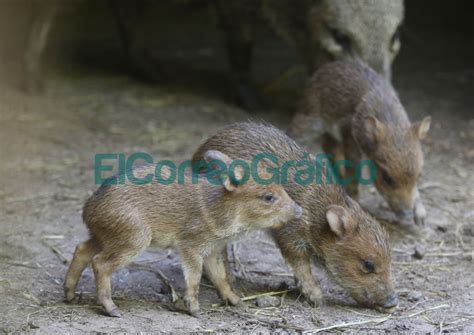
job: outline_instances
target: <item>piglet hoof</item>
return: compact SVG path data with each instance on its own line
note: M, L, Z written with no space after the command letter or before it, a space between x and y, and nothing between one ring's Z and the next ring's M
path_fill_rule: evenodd
M225 300L229 303L234 306L238 306L243 304L243 303L240 297L237 295L233 293L231 294L230 294L226 297L224 297L224 301Z
M111 317L121 318L123 315L123 314L117 307L115 308L110 311L106 311L107 315Z
M188 310L190 315L194 317L199 318L200 317L199 304L198 302L193 300L189 301L190 300L185 300L186 304Z
M415 237L416 237L420 236L421 232L421 227L418 225L414 223L416 223L413 217L410 219L402 220L397 223L398 225L402 230L404 232Z
M310 292L309 294L305 294L305 295L307 299L313 307L319 307L324 306L324 298L321 291L320 290Z
M416 224L422 226L425 224L425 219L427 215L426 209L421 201L417 201L419 202L416 202L414 210L414 219Z
M233 306L239 310L244 312L248 312L248 310L247 306L244 302L240 300L240 301L234 304L233 302Z
M65 300L67 302L72 302L74 299L76 295L74 291L68 288L64 288Z
M201 316L199 308L197 309L190 309L189 312L190 315L196 318L200 318Z

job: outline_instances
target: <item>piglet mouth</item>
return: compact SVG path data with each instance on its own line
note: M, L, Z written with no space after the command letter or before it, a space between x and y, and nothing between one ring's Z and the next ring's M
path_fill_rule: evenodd
M379 312L386 313L392 313L397 309L399 301L397 296L395 295L391 295L385 302L377 306L376 308Z
M391 295L385 302L381 303L377 303L368 298L367 298L360 302L363 305L369 308L372 308L382 313L387 313L389 314L394 312L398 307L398 297L395 295Z
M397 222L402 226L408 226L415 225L415 219L413 210L403 210L395 213L397 218Z

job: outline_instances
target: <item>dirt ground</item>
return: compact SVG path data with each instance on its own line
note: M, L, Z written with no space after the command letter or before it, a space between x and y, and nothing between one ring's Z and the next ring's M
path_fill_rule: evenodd
M81 220L81 209L85 199L95 190L93 165L95 153L148 152L156 159L184 160L190 158L196 146L223 125L251 118L249 114L230 104L226 87L226 60L222 44L205 9L189 14L181 8L173 9L187 20L191 29L177 28L170 15L163 15L151 46L157 55L157 66L167 70L167 79L152 85L142 83L122 71L124 62L111 21L103 5L90 12L90 5L79 5L75 9L64 12L57 22L46 57L46 93L31 97L18 90L20 68L18 52L4 52L0 72L0 332L71 333L92 332L246 332L324 330L331 332L411 332L430 333L457 332L474 333L474 277L473 273L474 207L474 72L472 35L463 35L458 32L416 29L409 32L394 68L394 83L412 119L417 121L427 114L433 117L432 130L424 143L425 165L420 188L428 213L425 229L416 237L389 223L393 218L379 195L370 186L363 189L362 204L386 225L391 235L393 251L393 271L400 302L398 310L390 315L359 307L319 269L313 269L326 297L326 306L313 308L295 291L292 274L272 241L262 233L234 244L232 261L237 291L245 297L266 292L285 291L278 296L278 307L258 307L253 299L247 300L248 312L221 305L214 288L204 279L201 285L202 316L198 319L183 313L181 304L172 304L170 288L157 273L159 268L181 295L184 285L178 256L173 252L150 249L113 276L113 297L126 316L120 319L105 317L95 302L95 287L90 269L86 270L79 285L80 300L72 304L63 303L62 281L76 244L86 238L87 232ZM287 124L302 80L301 72L280 82L277 76L294 67L297 60L291 49L263 27L255 57L255 77L271 109L251 117L267 120L282 128ZM3 46L18 50L20 42L2 29ZM16 6L5 6L19 15ZM311 148L315 153L321 148L316 144ZM423 258L413 256L416 250Z

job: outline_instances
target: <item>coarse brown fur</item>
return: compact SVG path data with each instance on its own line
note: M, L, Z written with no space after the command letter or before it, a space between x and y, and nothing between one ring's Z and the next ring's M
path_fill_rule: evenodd
M354 167L364 154L377 165L378 175L374 184L403 223L411 223L414 219L421 222L426 215L417 190L417 179L422 171L423 159L420 140L426 136L431 120L428 116L420 123L412 124L392 85L361 61L337 61L321 67L310 80L306 88L301 108L297 112L290 127L289 134L314 134L321 130L326 132L323 136L323 149L328 153L334 154L336 159L348 159L353 163L353 167L346 167L345 172L346 177L354 177ZM357 178L353 178L347 190L351 196L356 197L358 192Z
M161 248L176 248L180 253L187 290L185 300L190 313L196 315L199 309L198 292L203 266L222 298L234 305L242 304L241 299L233 292L227 279L224 263L221 256L223 248L229 240L237 238L257 229L279 226L292 219L301 215L301 208L290 198L281 185L259 185L251 180L240 185L227 176L227 170L220 177L223 181L222 185L211 184L204 176L200 176L198 183L192 183L192 176L186 175L183 183L163 184L154 179L151 183L141 184L133 183L127 180L124 184L112 185L102 185L86 202L83 212L83 219L90 232L90 239L78 245L65 280L65 294L68 301L74 299L76 286L85 267L92 262L97 288L98 299L109 316L121 316L120 311L112 300L110 279L113 272L151 244ZM155 165L147 165L133 170L135 177L141 179L150 174L155 174ZM218 159L229 165L230 161L228 157L217 151L208 151L204 158L209 162ZM171 174L168 170L162 169L161 178L168 179ZM243 171L236 168L236 176L239 180Z
M399 52L401 45L399 35L404 16L404 4L402 0L300 0L296 1L288 0L262 0L263 13L270 21L273 28L283 37L297 48L307 65L308 70L312 72L324 64L334 60L344 60L358 58L362 59L389 81L391 77L391 64Z
M335 60L362 59L389 81L391 77L391 66L401 47L400 32L404 17L404 0L234 0L213 0L225 38L232 74L232 79L236 97L240 104L249 109L259 108L255 104L257 99L251 89L251 62L256 21L258 17L266 18L271 28L286 40L299 54L310 74L324 64Z
M286 191L304 210L301 218L291 221L283 227L270 230L284 257L293 270L300 290L311 302L317 305L322 302L322 294L311 272L311 261L314 255L332 277L360 303L368 306L390 308L395 306L397 300L392 283L389 239L381 225L362 209L357 202L351 199L339 185L322 183L312 183L306 186L295 182L296 169L290 169L288 183L284 185ZM194 162L200 160L207 150L218 150L235 159L252 160L256 154L268 153L277 158L280 167L286 162L308 159L305 150L297 144L283 132L269 125L253 123L239 123L227 127L210 138L197 150L193 157ZM373 273L368 273L364 266L364 261L372 262L375 268ZM315 157L310 155L310 160L314 163Z

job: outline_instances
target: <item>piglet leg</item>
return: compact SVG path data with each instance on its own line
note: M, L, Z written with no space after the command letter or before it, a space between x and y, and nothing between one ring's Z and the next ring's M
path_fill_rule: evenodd
M427 213L420 196L418 189L417 188L415 198L414 215L414 219L416 224L419 225L424 225Z
M198 299L199 287L202 274L203 261L203 257L200 255L195 253L195 251L190 250L188 251L181 252L181 256L183 269L186 285L186 292L184 300L189 312L192 316L199 317L199 304Z
M112 300L111 281L111 277L113 272L121 265L118 257L109 257L111 253L101 252L93 257L92 262L92 266L96 280L96 284L98 299L99 303L103 306L107 315L114 317L121 317L122 313Z
M304 255L296 254L288 255L288 252L285 252L285 256L286 260L293 270L295 277L296 283L298 288L301 292L309 301L309 302L315 306L319 306L323 304L323 295L321 290L317 285L311 270L311 257L308 255Z
M244 307L243 303L239 296L233 292L228 279L223 256L223 253L218 251L213 253L207 257L204 261L204 266L209 278L212 282L218 291L222 299L227 301L231 304L235 306Z

